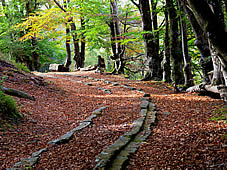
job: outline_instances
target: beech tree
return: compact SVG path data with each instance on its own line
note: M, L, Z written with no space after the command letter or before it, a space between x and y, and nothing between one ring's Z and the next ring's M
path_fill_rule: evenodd
M71 38L70 33L72 33L74 49L74 55L73 59L75 60L75 69L82 68L84 67L85 53L85 39L83 38L81 38L81 50L80 52L79 39L77 36L76 30L76 26L72 16L70 16L69 15L68 20L66 23L66 46L67 58L65 66L69 71L69 69L72 62L71 59L71 49L70 40ZM70 0L66 1L64 1L64 8L55 0L54 0L55 4L64 12L67 13L67 3L70 3ZM85 23L83 18L81 15L81 28L84 29L85 29ZM68 15L70 14L65 14Z
M110 58L115 61L114 64L114 69L112 73L124 73L124 63L123 59L124 51L123 46L122 46L120 41L121 39L121 35L119 19L118 14L118 10L117 1L115 0L110 0L111 14L111 19L109 24L108 24L110 28L111 34L111 45L113 54L114 55Z
M152 18L149 0L141 0L137 3L133 0L130 1L135 5L136 5L140 12L142 20L143 26L143 31L144 31L143 35L145 50L145 55L148 65L148 71L143 79L144 80L160 80L162 79L161 68L161 60L158 53L159 52L158 33L154 34L153 32L155 28L156 30L157 28L157 20L155 11L153 11L153 21ZM151 0L153 10L155 10L157 3L158 2L152 1ZM154 29L153 28L154 25Z
M221 66L221 71L223 75L225 81L225 85L227 85L227 50L226 45L227 37L227 33L225 30L225 25L223 21L222 9L220 7L220 1L218 0L211 1L201 0L200 1L196 0L187 0L187 2L193 13L197 21L204 32L207 36L210 47L210 51L211 49L215 54L214 50L217 52L216 55L219 60L220 60ZM213 80L213 84L217 84L214 82ZM215 76L212 78L215 79ZM214 53L213 56L215 56ZM203 8L200 7L202 6Z
M171 78L171 74L170 57L170 45L169 28L169 22L168 7L169 9L168 5L170 4L166 3L165 8L164 14L165 18L165 29L164 46L164 57L162 62L163 72L163 79L162 79L163 81L168 83L172 82Z
M38 46L37 43L37 39L36 34L33 34L30 38L30 39L27 43L23 48L25 49L26 48L29 53L30 54L26 55L21 47L18 47L21 49L13 50L16 48L11 45L16 41L17 37L16 33L13 33L11 29L12 25L16 23L13 22L16 22L15 18L20 19L27 17L32 13L36 12L40 7L41 3L36 0L34 1L30 0L23 2L25 3L14 1L9 1L1 0L1 4L3 8L2 12L3 12L6 18L9 25L8 24L9 27L7 28L10 33L10 39L11 43L8 48L9 48L10 55L17 59L16 60L16 61L25 63L28 67L30 70L35 71L33 70L39 71L40 67L40 56L37 51ZM30 31L31 27L27 27L25 30L18 33L22 36L28 32ZM22 50L24 54L19 54Z
M175 7L176 5L173 0L166 0L166 3L168 7L168 11L170 19L170 54L173 61L173 78L176 84L184 84L183 63L183 58L180 38L179 25L179 19L177 15L177 11ZM175 2L176 4L176 1Z
M227 86L226 88L227 82L227 49L225 44L226 42L227 35L223 11L221 4L221 0L216 0L212 1L204 0L199 1L193 0L188 0L186 1L182 1L186 10L188 10L188 13L192 12L196 20L202 31L205 35L207 37L214 68L213 73L211 85L207 85L199 86L199 88L205 89L212 92L216 93L220 93L221 97L227 102ZM190 90L194 88L188 89ZM189 17L193 18L192 16Z
M183 1L182 2L182 3L187 14L187 16L190 22L194 32L196 40L195 39L195 44L197 47L200 53L200 64L202 68L203 76L203 81L206 83L210 83L210 79L209 78L208 73L213 70L213 65L211 57L211 55L209 47L207 34L205 34L195 17L191 10L190 10L188 5Z
M186 87L190 87L194 85L193 77L192 72L192 65L191 56L189 55L188 46L187 29L186 21L185 20L184 15L185 17L185 12L182 7L181 2L180 4L178 0L178 6L180 14L180 26L181 34L182 48L184 63L184 71L185 85Z

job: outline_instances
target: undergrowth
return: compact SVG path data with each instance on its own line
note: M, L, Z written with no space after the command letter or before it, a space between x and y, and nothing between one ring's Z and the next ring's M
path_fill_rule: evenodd
M215 115L210 118L209 120L216 121L221 121L225 123L226 125L227 121L227 106L226 105L222 107L221 107L215 111ZM226 134L221 137L223 138L227 138L227 134Z
M2 89L2 85L5 78L4 76L0 81L0 128L4 128L3 127L5 123L9 125L7 126L10 126L10 123L7 121L14 121L22 117L22 116L18 111L17 106L15 101L12 97L5 95L1 89Z

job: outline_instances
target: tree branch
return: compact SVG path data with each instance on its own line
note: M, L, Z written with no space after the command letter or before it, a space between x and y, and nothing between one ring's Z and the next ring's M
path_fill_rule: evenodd
M138 4L133 0L130 1L133 3L136 7L137 5L137 7L140 11L140 5Z
M65 12L68 12L55 0L54 1L55 3L59 8Z

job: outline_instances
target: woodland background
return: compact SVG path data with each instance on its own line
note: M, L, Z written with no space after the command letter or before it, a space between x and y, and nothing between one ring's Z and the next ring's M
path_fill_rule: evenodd
M1 9L0 46L1 56L8 60L12 60L16 63L20 63L25 66L31 71L48 71L48 67L50 63L56 63L63 64L72 71L97 63L97 55L101 55L105 58L107 71L128 75L132 79L155 80L162 80L166 82L175 82L175 84L184 84L186 88L202 82L211 83L211 79L208 78L208 73L214 69L212 85L226 84L225 74L226 68L226 30L226 1L222 0L213 0L215 1L204 0L199 2L191 0L150 0L141 1L91 0L87 1L83 0L68 0L62 1L52 0L30 0L26 1L20 0L1 0Z

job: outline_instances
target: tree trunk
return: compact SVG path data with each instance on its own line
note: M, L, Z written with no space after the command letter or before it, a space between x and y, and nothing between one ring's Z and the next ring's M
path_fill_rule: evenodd
M193 77L192 72L191 66L192 66L191 56L189 55L188 48L187 30L187 26L184 18L185 12L182 8L182 6L178 0L178 4L180 12L180 22L181 28L180 26L182 41L182 49L184 60L184 69L185 85L186 87L190 87L194 85Z
M78 68L82 68L84 67L85 55L85 38L83 35L81 38L81 50L80 52L79 39L77 38L76 27L76 26L74 22L73 21L73 17L70 22L71 24L71 30L73 31L72 35L73 39L74 52L74 56L73 58L75 61L75 70L80 69ZM84 19L81 18L81 29L84 30L85 30L85 26Z
M169 29L169 20L168 13L167 9L168 7L166 4L165 13L165 31L164 48L164 57L162 65L163 67L163 81L169 83L173 80L171 80L171 75L170 58L170 46Z
M85 38L84 34L86 33L83 32L81 39L81 45L80 60L80 65L82 69L84 67L85 57L85 44L86 46ZM85 22L84 18L81 18L81 29L84 31L85 29Z
M111 37L111 44L113 56L113 58L117 58L117 49L115 39L116 36L114 26L113 20L111 20L109 25L110 29Z
M211 41L211 39L209 42L212 56L213 64L214 64L214 68L213 79L211 84L214 85L218 85L223 84L227 85L227 79L226 75L227 69L226 70L227 65L225 63L221 63L223 62L221 58L222 56L223 55L219 52L218 52L216 48L215 49ZM219 21L223 28L225 28L224 14L222 8L221 4L221 0L212 0L214 1L209 1L209 4L215 16Z
M79 39L77 38L76 27L76 26L73 20L73 17L71 20L71 28L73 40L74 54L73 58L75 62L75 70L79 69L80 67L78 59L80 58L80 54Z
M151 15L149 0L140 0L139 2L139 6L143 24L143 31L147 31L143 35L144 42L145 46L145 54L148 65L148 70L146 74L142 80L146 80L144 81L151 80L161 80L162 75L161 75L159 70L161 69L161 61L158 57L158 56L155 52L155 47L157 47L159 43L155 44L154 36L152 32L153 31Z
M208 42L208 39L206 35L200 26L191 10L190 10L185 2L182 3L187 14L189 20L193 29L195 35L196 41L195 39L195 44L198 48L200 52L201 57L200 58L200 64L202 68L203 75L203 79L205 83L210 83L210 80L208 76L208 72L212 71L213 70L213 66L211 58L211 55Z
M180 42L178 38L179 38L178 19L175 7L174 8L173 0L166 0L166 2L168 5L169 6L168 11L170 19L170 27L171 35L170 54L173 61L173 77L176 84L184 84L183 63L182 65L183 61L182 51L180 46Z
M72 63L71 58L71 54L70 39L70 34L69 36L70 32L70 28L69 30L68 26L66 26L66 47L67 57L65 66L69 71L70 67L71 63Z
M112 20L109 25L111 32L111 44L113 53L113 57L110 58L113 60L114 60L114 69L112 73L117 73L121 74L124 73L124 63L123 59L124 51L120 42L121 38L121 34L119 22L118 16L118 12L117 1L115 0L111 0L110 2L111 10Z
M84 67L85 53L85 37L82 37L81 40L81 51L80 53L79 40L76 33L76 26L73 20L73 17L69 17L68 22L67 24L70 24L71 29L72 33L73 41L74 51L74 55L73 59L74 59L76 63L75 64L75 70L79 69L77 68L82 68ZM70 68L67 66L70 66L72 62L71 59L71 51L70 44L68 43L70 45L67 45L67 42L71 42L70 41L70 37L66 38L66 43L67 59L66 66L68 70ZM54 1L55 3L62 11L67 12L65 9L67 8L67 3L70 3L70 0L64 1L65 5L64 4L64 8L55 0ZM85 26L84 19L81 19L81 29L84 30L85 28ZM66 31L66 32L70 33L70 30L67 25Z
M152 60L153 60L152 65L153 70L152 71L152 79L157 80L161 80L162 78L162 70L161 63L162 59L161 56L163 55L159 55L159 38L158 23L158 19L157 14L159 14L155 11L157 11L157 0L151 0L152 14L152 20L154 33L154 40L153 38L154 44L154 52Z
M31 40L31 51L32 49L31 55L31 59L28 58L28 68L32 71L39 71L41 65L40 62L40 57L38 53L37 52L37 40L36 36L33 36ZM26 11L26 16L28 17L30 14L31 13L35 11L36 9L37 11L37 1L32 1L28 0L25 5Z
M212 44L221 55L219 56L222 61L221 61L224 66L224 70L226 70L227 69L226 65L227 61L227 50L226 46L227 42L227 32L225 31L225 27L223 27L223 23L218 19L212 11L212 10L209 6L209 4L205 1L207 0L187 0L188 3L194 14L194 15L204 31L208 36L209 39Z
M213 64L213 69L214 67L213 74L211 84L211 85L215 85L224 84L223 81L223 76L221 70L221 63L218 56L217 52L211 45L211 52Z
M41 64L40 63L40 57L38 53L37 52L37 48L36 50L37 46L37 40L35 36L33 36L32 39L32 51L33 49L32 54L32 60L34 71L39 71L40 69Z

